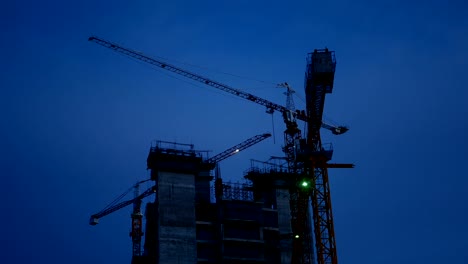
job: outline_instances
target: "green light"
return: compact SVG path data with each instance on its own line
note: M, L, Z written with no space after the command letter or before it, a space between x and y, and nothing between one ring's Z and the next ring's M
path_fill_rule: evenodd
M303 187L307 187L308 185L309 184L305 181L303 181L302 184Z
M295 235L295 238L299 238L299 235Z

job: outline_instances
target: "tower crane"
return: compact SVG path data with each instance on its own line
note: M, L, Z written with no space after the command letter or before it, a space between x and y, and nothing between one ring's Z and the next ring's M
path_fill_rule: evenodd
M307 117L304 111L300 111L290 112L286 107L269 101L259 97L231 87L202 76L177 67L167 63L152 58L141 53L108 41L102 39L92 35L88 40L125 55L147 63L194 80L215 88L264 106L267 108L267 112L270 113L277 111L283 114L288 113L292 118L307 122ZM334 126L325 124L324 128L329 130L337 134L344 134L349 128L342 126Z
M123 208L133 203L133 211L131 215L132 221L132 228L130 234L132 238L133 247L132 252L133 257L141 255L141 237L143 236L142 227L142 221L141 204L143 198L147 197L156 192L156 190L154 186L139 194L139 185L145 182L149 180L146 180L137 182L132 188L125 192L116 199L102 210L90 216L90 225L96 225L99 223L99 219L114 212ZM131 189L134 189L134 198L129 200L118 203L116 203L126 195Z
M281 112L286 126L283 149L288 163L289 172L298 176L297 180L305 178L312 182L312 191L301 190L300 186L293 186L290 191L291 217L292 232L296 234L293 244L293 256L292 263L312 263L312 257L310 251L312 247L312 239L309 235L307 212L309 197L312 201L314 229L318 264L337 264L336 250L330 200L327 167L344 168L353 168L353 164L335 164L331 166L327 163L329 157L322 147L319 131L321 127L331 131L335 135L343 134L349 129L344 126L335 126L323 123L322 118L324 102L326 93L331 93L336 63L333 52L326 50L316 50L308 56L305 82L306 98L306 111L292 110L264 99L202 76L150 57L143 54L91 35L88 40L125 55L188 78L264 106L269 114L275 111ZM307 122L307 138L303 140L296 120Z
M315 245L318 264L337 264L336 244L334 230L334 226L328 176L328 168L353 168L354 164L326 164L331 158L330 153L324 150L321 140L320 133L320 129L325 100L325 95L332 92L336 65L335 53L326 49L316 50L308 54L307 59L304 85L305 87L307 116L309 117L307 125L307 139L306 146L303 150L309 154L304 156L304 175L315 185L310 193L313 213L313 226L315 238ZM299 203L299 210L305 210L307 203ZM302 260L306 262L306 255Z

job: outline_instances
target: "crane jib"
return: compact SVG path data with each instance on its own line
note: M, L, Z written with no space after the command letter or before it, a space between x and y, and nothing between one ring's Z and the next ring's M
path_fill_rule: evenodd
M291 111L285 107L254 95L242 91L221 83L211 80L207 78L172 65L165 62L162 62L147 56L141 53L108 41L99 38L95 36L92 36L87 39L100 45L111 49L115 51L148 63L191 79L205 84L212 87L222 90L231 94L248 100L266 107L269 114L275 111L282 113L290 112L295 119L307 122L310 120L304 111ZM341 134L348 130L346 127L337 127L325 124L320 119L319 121L322 127L331 131L337 135Z
M265 134L257 135L242 142L206 160L207 163L217 163L235 154L256 144L262 141L267 138L271 137L271 133L263 133Z
M127 206L133 203L138 200L142 199L156 192L156 190L154 186L148 189L137 197L117 204L107 208L91 216L90 223L92 225L96 225L99 218L101 218L111 213Z
M261 98L256 96L217 82L204 77L179 68L164 62L164 63L137 52L102 39L93 36L88 39L101 45L112 49L118 52L124 53L124 54L144 61L151 64L165 69L185 76L194 80L205 83L207 85L223 90L232 94L257 103L281 112L288 110L282 106Z

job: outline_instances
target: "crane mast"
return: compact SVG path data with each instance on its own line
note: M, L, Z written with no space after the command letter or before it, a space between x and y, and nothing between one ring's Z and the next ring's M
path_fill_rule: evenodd
M323 50L314 50L314 52L308 54L305 78L306 108L309 119L307 127L307 151L313 155L306 155L305 167L306 173L312 180L314 187L311 193L311 197L313 214L313 219L317 259L318 264L337 264L336 244L335 239L333 219L327 168L326 163L330 157L326 155L328 153L323 149L320 134L320 129L325 99L325 95L332 92L336 63L334 52L325 49ZM302 210L306 209L305 204L301 204Z
M293 95L295 92L290 86L287 82L279 84L276 87L288 89L284 93L286 96L287 97L286 102L286 108L291 111L295 111L295 107L293 97Z
M144 233L142 232L143 220L142 222L143 215L141 212L141 208L142 198L139 198L140 194L139 193L139 184L136 184L134 190L134 196L133 211L131 215L132 223L132 225L131 230L129 234L132 239L132 256L141 256L141 239Z
M323 123L322 118L325 99L325 93L332 93L334 75L336 64L334 53L327 49L317 50L308 54L305 78L306 111L295 110L292 101L293 90L286 83L282 86L287 89L287 107L282 106L248 93L158 60L108 41L92 36L88 40L120 53L215 88L264 106L268 109L266 113L281 112L285 123L283 152L285 153L290 175L296 175L296 186L290 187L291 226L294 235L293 246L292 263L313 263L311 229L309 214L309 200L311 200L316 253L318 264L337 264L336 247L327 168L353 168L352 164L327 164L331 157L331 151L323 148L320 136L320 128L324 128L336 135L344 134L349 128L342 126L335 126ZM302 139L302 133L298 127L297 119L307 123L306 139ZM230 149L225 153L220 153L221 157L233 155L236 149ZM306 179L310 184L299 185L302 179Z

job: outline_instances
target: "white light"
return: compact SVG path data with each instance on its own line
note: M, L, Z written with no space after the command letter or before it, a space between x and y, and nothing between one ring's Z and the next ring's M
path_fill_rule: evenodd
M235 152L236 153L240 151L239 149L236 149Z

